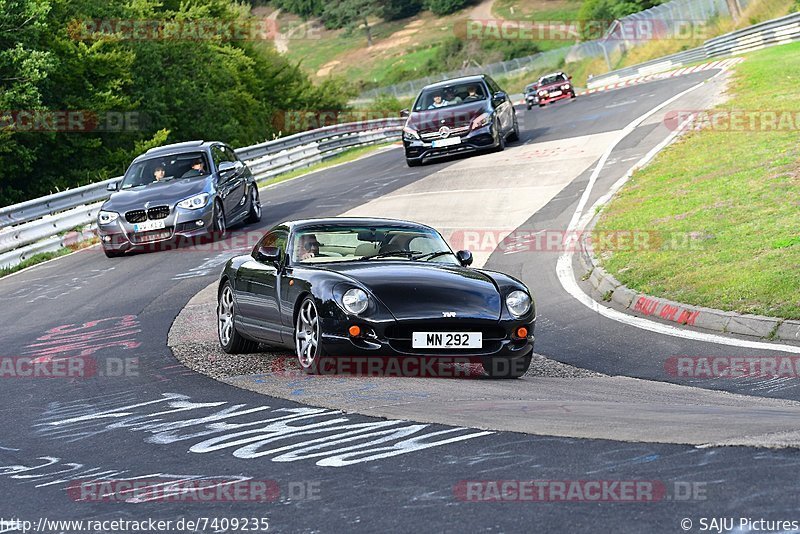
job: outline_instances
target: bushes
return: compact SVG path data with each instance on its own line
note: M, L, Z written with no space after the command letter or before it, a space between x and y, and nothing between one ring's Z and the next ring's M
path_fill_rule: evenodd
M121 174L132 158L149 146L192 139L221 139L237 147L273 138L275 118L285 110L342 109L350 95L347 86L334 80L314 88L305 74L269 47L259 43L219 39L129 39L109 31L101 34L80 28L81 22L100 18L112 20L191 21L212 19L221 22L249 24L234 0L197 0L191 3L166 2L162 5L148 2L121 3L102 0L20 0L0 4L0 110L39 110L45 114L72 111L99 118L97 125L87 124L83 131L62 131L49 127L25 130L11 123L13 114L5 114L6 128L0 127L0 205L6 205ZM110 115L130 117L120 128L112 128L102 119Z

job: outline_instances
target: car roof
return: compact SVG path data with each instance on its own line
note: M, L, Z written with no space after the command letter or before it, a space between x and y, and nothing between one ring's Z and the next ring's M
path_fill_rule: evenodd
M445 80L424 86L423 90L440 87L444 87L458 83L471 82L481 82L485 80L486 76L484 73L479 75L474 75L461 77Z
M562 71L555 71L557 72L552 72L541 76L539 79L540 80L547 77L558 75L567 75Z
M195 152L199 150L203 150L215 144L225 144L218 141L210 141L197 140L185 142L175 143L152 148L143 154L134 159L134 162L143 159L160 156L190 152Z
M386 218L364 217L327 217L323 218L314 218L286 221L277 226L284 226L288 227L290 231L299 230L310 227L319 226L379 226L394 225L411 229L420 229L433 230L433 228L423 224L404 220Z

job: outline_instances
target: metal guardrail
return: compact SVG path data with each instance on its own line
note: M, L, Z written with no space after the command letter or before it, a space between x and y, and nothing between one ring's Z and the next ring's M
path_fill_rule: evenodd
M54 251L92 237L97 214L102 204L111 194L107 189L108 184L123 179L117 177L9 206L0 208L0 268L13 266L38 253ZM238 156L245 161L259 182L333 158L346 149L392 141L399 138L405 119L389 118L333 125L234 150Z
M591 89L639 77L657 73L703 61L703 60L741 54L770 46L784 44L800 40L800 13L794 13L789 15L744 28L708 40L700 47L610 72L606 74L592 78L587 85Z

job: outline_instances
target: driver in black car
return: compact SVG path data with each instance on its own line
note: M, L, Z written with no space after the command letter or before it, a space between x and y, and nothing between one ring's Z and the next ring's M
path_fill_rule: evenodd
M315 234L306 234L300 236L297 241L295 257L301 261L316 257L322 256L320 253L320 244Z

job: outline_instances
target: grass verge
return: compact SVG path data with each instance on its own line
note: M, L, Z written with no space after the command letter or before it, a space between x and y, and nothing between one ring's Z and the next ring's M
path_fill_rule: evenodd
M4 277L32 266L69 254L73 252L94 245L100 241L96 238L91 238L72 245L67 246L55 251L36 254L28 258L15 266L0 268L0 278Z
M671 236L649 250L612 250L609 243L599 243L597 252L605 268L627 286L642 292L686 303L739 312L800 319L800 146L797 139L800 128L800 42L758 51L738 66L732 80L730 101L715 110L722 112L751 112L738 128L733 121L721 120L719 128L706 128L690 132L660 154L650 165L636 174L604 211L596 228L600 232L620 230L656 231L658 236ZM760 119L752 123L749 116ZM769 114L775 112L776 122Z

